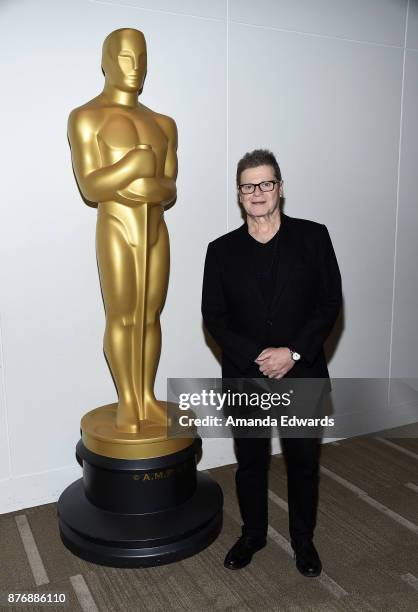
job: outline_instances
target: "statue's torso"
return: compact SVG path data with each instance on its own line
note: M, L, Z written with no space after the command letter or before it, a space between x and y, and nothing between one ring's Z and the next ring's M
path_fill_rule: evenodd
M151 243L156 239L155 233L159 220L162 220L163 210L162 205L158 206L158 201L161 197L165 163L167 153L168 139L158 122L157 115L146 108L127 109L117 106L110 106L98 105L94 103L91 107L97 127L97 142L100 153L101 168L113 165L138 145L143 144L150 145L156 157L156 177L135 179L126 187L117 192L118 200L102 202L98 203L98 230L103 237L109 234L109 223L117 223L128 244L135 246L141 244L141 227L144 222L142 206L146 202L153 205L149 207L151 237Z
M137 179L132 182L119 193L127 197L143 194L145 184L152 188L152 182L164 176L164 168L167 151L167 137L158 123L155 115L152 111L137 109L123 109L119 107L108 107L102 109L101 113L103 117L97 138L103 167L108 166L115 163L137 145L142 144L150 145L156 157L156 179Z

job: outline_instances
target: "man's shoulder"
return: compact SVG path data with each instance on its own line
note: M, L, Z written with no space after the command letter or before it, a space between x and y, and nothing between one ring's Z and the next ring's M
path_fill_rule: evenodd
M324 229L324 224L311 220L302 218L290 217L286 215L285 219L288 224L292 226L295 231L309 233L322 233Z
M241 226L233 230L215 238L210 242L211 245L218 246L229 244L236 241L240 239L240 237L244 235L245 227L246 229L246 225L244 222Z
M240 226L240 227L220 236L209 243L209 246L216 249L222 249L231 245L242 239L243 235L245 237L246 225L244 224Z

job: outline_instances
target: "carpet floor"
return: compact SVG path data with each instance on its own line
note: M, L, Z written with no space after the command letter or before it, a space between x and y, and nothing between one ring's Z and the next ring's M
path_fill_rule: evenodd
M254 556L252 563L241 571L229 571L223 568L224 555L240 534L240 518L235 493L234 464L210 470L210 474L221 485L225 497L223 530L217 540L201 553L178 563L148 569L117 569L99 566L77 558L62 545L58 530L56 504L49 504L0 515L0 594L13 593L65 593L66 603L8 605L0 604L0 610L59 610L91 612L122 612L141 611L164 612L185 610L195 612L216 611L351 612L417 612L418 606L418 437L404 437L405 429L400 437L357 438L323 445L321 455L320 497L315 542L323 563L323 573L319 578L306 579L297 572L289 544L285 467L281 454L272 458L269 479L269 529L268 546Z

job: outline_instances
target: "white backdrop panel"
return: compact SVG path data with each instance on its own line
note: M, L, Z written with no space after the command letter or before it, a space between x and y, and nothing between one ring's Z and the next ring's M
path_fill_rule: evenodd
M400 182L395 283L394 322L392 352L392 377L403 377L418 378L418 327L417 323L418 303L418 274L417 270L418 252L417 230L418 225L417 188L418 133L417 103L418 99L418 52L408 50L406 55L403 115Z
M291 0L259 0L255 3L251 0L230 0L230 15L231 19L251 24L309 33L325 36L336 37L402 46L404 41L407 0L338 0Z
M237 159L246 151L261 147L270 148L277 153L284 180L285 210L289 215L315 220L327 225L335 247L343 279L345 328L350 332L343 335L332 365L334 376L353 377L357 376L384 377L388 375L395 225L402 57L401 49L307 36L232 24L229 54L230 114L230 175L234 173ZM241 221L232 184L229 223L232 228ZM366 337L368 351L362 350Z
M407 47L413 49L418 50L418 0L409 0L408 16L407 39Z

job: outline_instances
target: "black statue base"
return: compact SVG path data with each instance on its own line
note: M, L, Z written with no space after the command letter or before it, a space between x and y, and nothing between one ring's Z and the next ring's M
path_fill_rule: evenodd
M200 449L201 440L197 439L190 447L170 455L152 459L130 460L108 458L89 451L80 440L77 446L77 457L83 468L83 478L73 483L63 492L58 501L58 513L61 539L67 548L76 555L90 562L113 567L146 567L164 564L180 560L198 553L213 542L221 531L223 497L220 486L207 475L197 472L195 456Z

